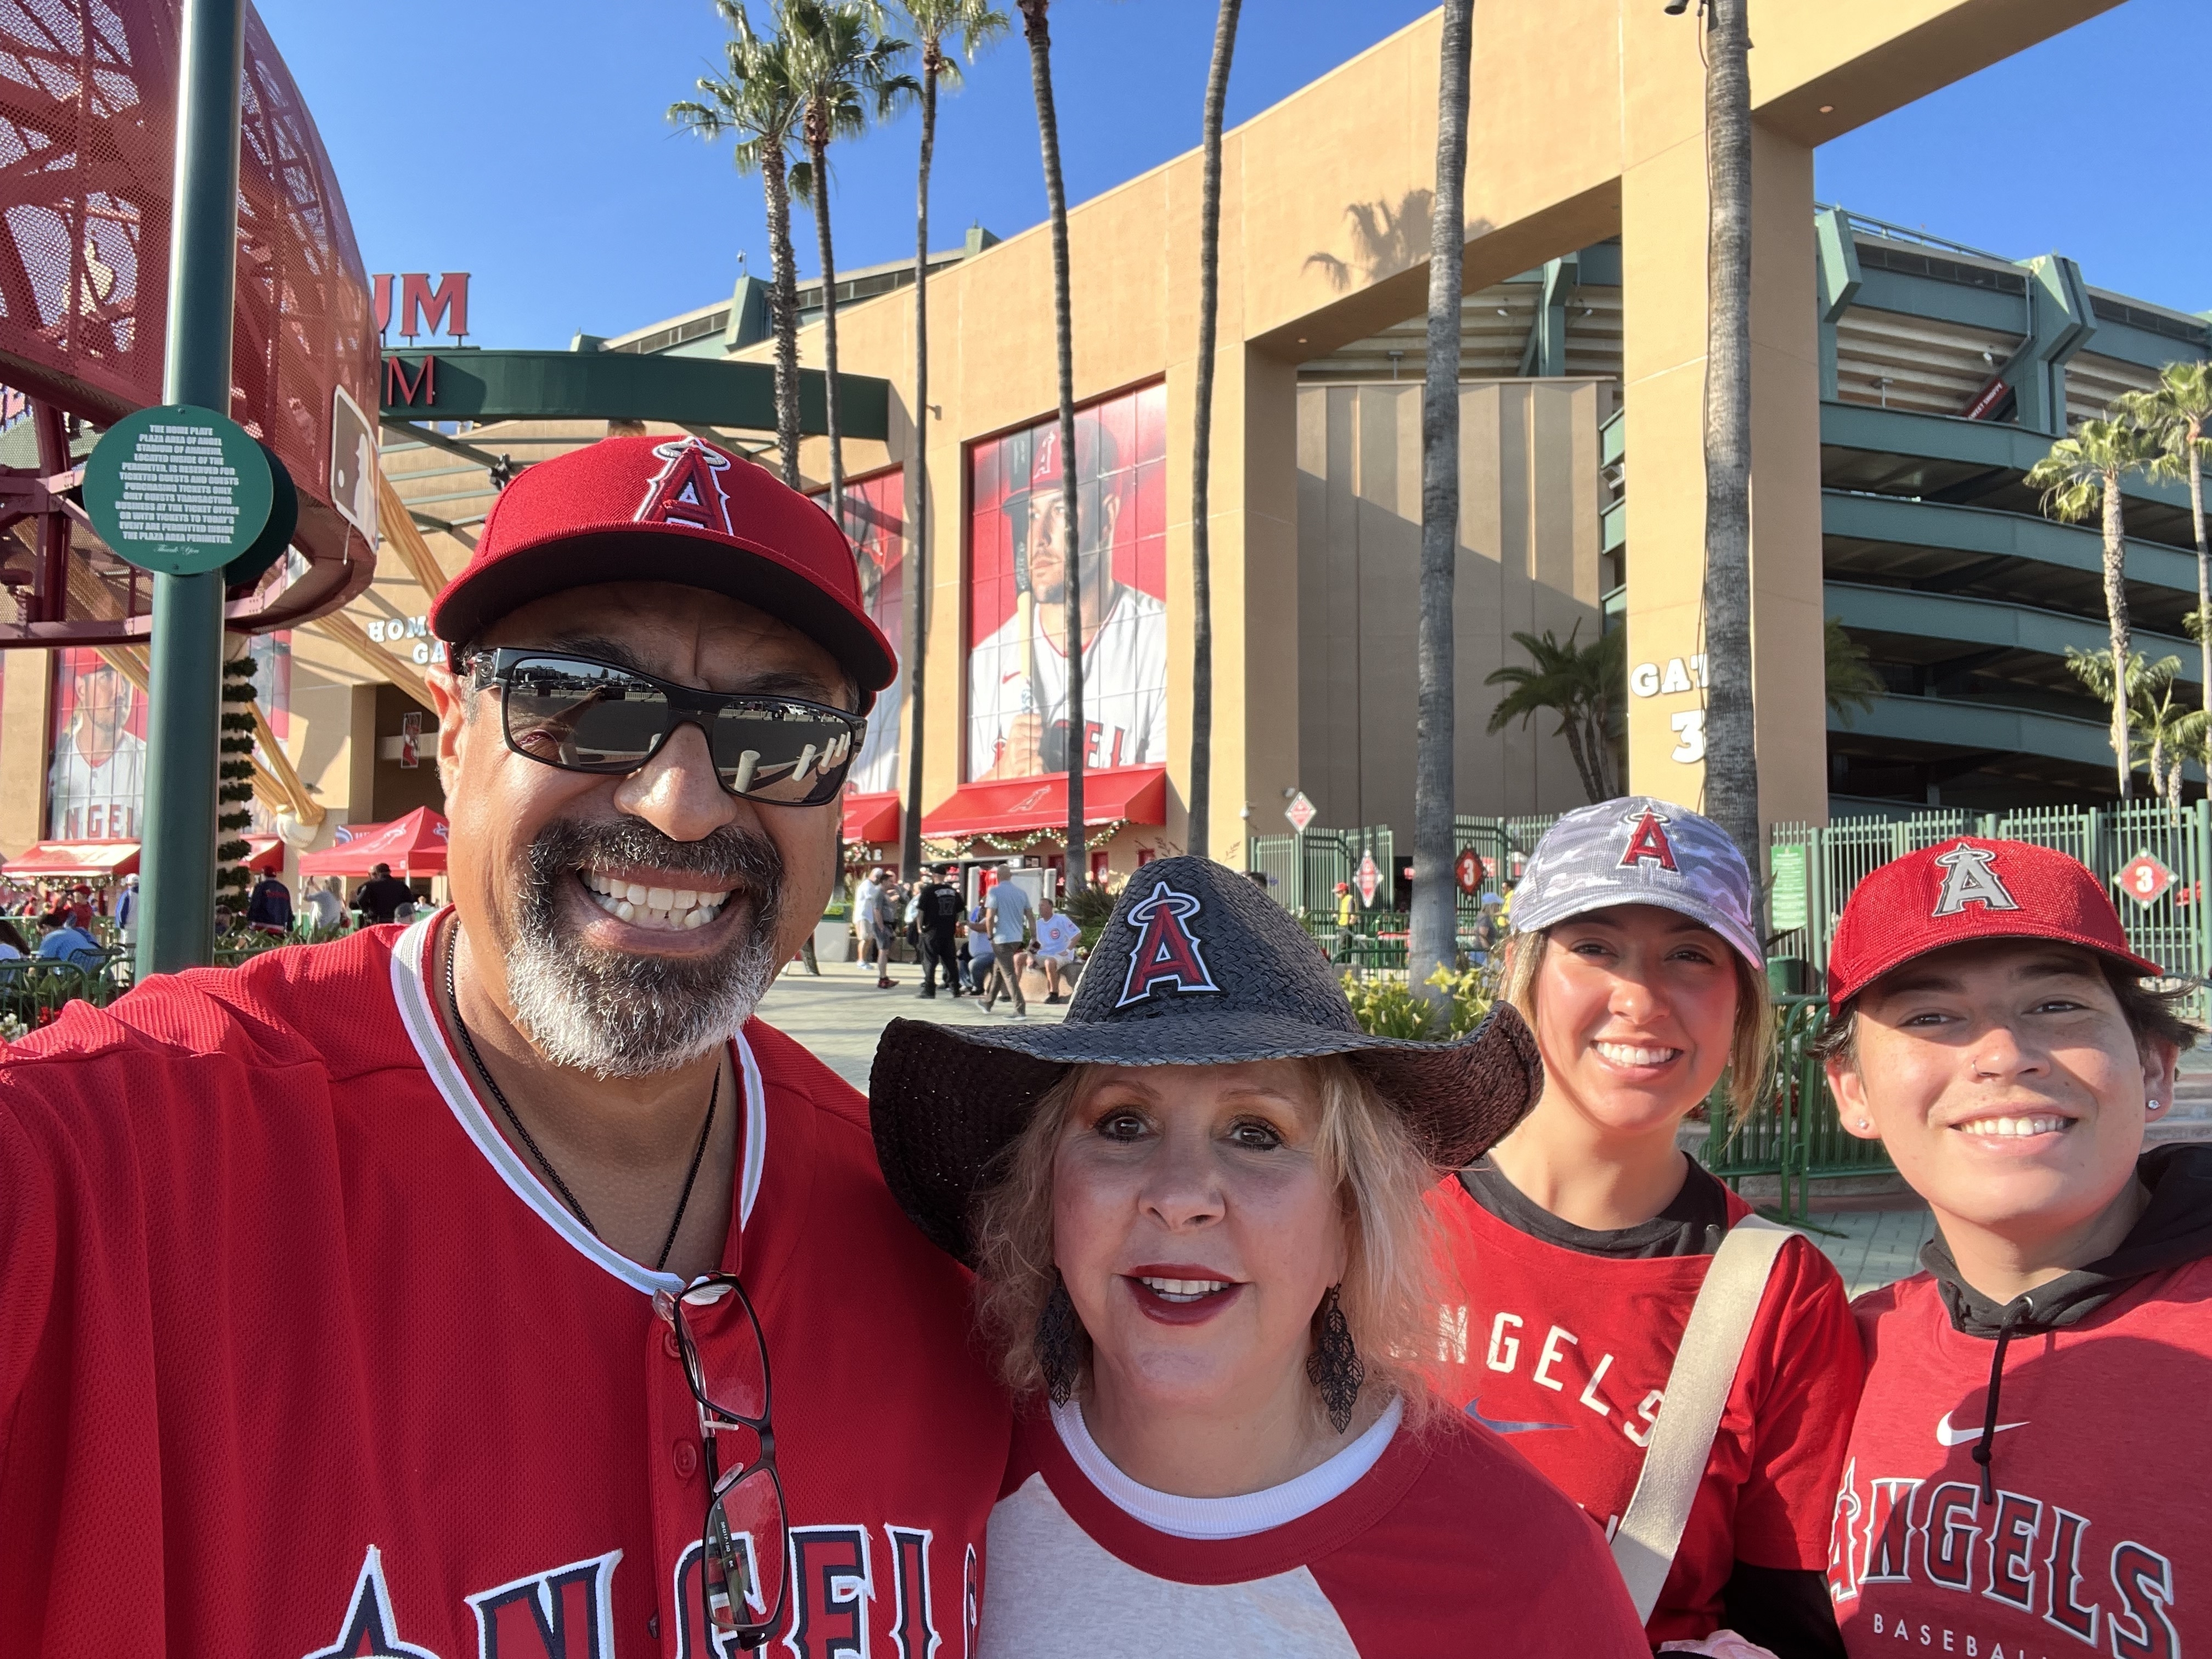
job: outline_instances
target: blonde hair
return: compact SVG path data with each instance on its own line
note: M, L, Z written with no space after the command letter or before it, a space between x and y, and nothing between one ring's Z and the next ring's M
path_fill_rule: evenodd
M1765 975L1730 947L1726 953L1735 969L1738 993L1727 1075L1731 1121L1741 1121L1754 1109L1771 1090L1774 1044L1771 993ZM1537 1030L1536 988L1542 963L1550 948L1549 930L1514 934L1509 941L1499 995L1521 1014L1532 1030Z
M1341 1055L1291 1061L1311 1083L1322 1109L1314 1152L1324 1178L1335 1184L1348 1251L1339 1298L1366 1375L1364 1389L1385 1389L1403 1398L1408 1423L1425 1424L1437 1406L1429 1380L1444 1299L1446 1255L1426 1196L1438 1174L1419 1152L1402 1120L1362 1072ZM1053 1173L1055 1153L1066 1124L1101 1067L1077 1065L1042 1097L1027 1126L1003 1156L1003 1175L975 1200L979 1320L1007 1386L1019 1398L1043 1391L1046 1379L1036 1346L1039 1319L1059 1278L1054 1254ZM1085 1334L1079 1345L1086 1376L1091 1349Z

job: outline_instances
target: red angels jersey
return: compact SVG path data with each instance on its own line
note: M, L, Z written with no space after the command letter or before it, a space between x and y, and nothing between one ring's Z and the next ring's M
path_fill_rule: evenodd
M1046 1419L1023 1423L1008 1489L991 1519L992 1573L981 1634L984 1659L1219 1659L1234 1654L1310 1659L1450 1654L1460 1659L1650 1659L1631 1601L1595 1529L1504 1443L1450 1418L1423 1433L1398 1428L1364 1474L1317 1506L1234 1537L1167 1531L1138 1518L1093 1482ZM1265 1511L1273 1497L1327 1474L1327 1464L1286 1488L1195 1507Z
M1596 1256L1528 1236L1488 1212L1453 1177L1431 1192L1465 1303L1444 1309L1439 1340L1440 1387L1474 1422L1504 1437L1613 1535L1633 1492L1682 1333L1713 1257L1708 1254L1622 1259ZM1802 1236L1786 1241L1765 1290L1673 1567L1646 1628L1653 1642L1702 1638L1722 1626L1725 1589L1735 1564L1819 1572L1826 1559L1826 1530L1861 1371L1860 1349L1836 1268ZM1728 1192L1729 1225L1750 1207Z
M1995 1342L1954 1330L1933 1279L1924 1273L1861 1297L1854 1305L1868 1351L1868 1373L1834 1512L1827 1577L1848 1650L1852 1656L1930 1651L1971 1659L2057 1659L2095 1654L2118 1659L2173 1659L2212 1649L2212 1521L2203 1492L2212 1443L2201 1396L2212 1349L2212 1257L2147 1276L2072 1326L2014 1335L2007 1350L1990 1467L1996 1498L1984 1504L1972 1450L1984 1426Z
M492 1127L441 1030L421 973L432 920L149 982L104 1012L82 1004L0 1059L0 1654L48 1656L463 1659L710 1659L697 1614L698 1543L707 1503L696 1412L653 1291L679 1285L604 1248L550 1196ZM879 1181L861 1097L788 1039L756 1021L732 1038L744 1121L726 1270L740 1272L765 1329L780 1466L792 1524L781 1649L797 1659L949 1659L971 1652L985 1523L1005 1468L1010 1420L970 1342L966 1275L913 1231Z
M1122 587L1112 611L1091 635L1084 656L1086 767L1103 769L1161 763L1165 761L1166 611L1162 601L1133 588ZM1032 678L1023 674L1018 611L970 653L969 665L970 778L981 778L994 766L1014 718L1027 712L1042 714L1048 729L1067 720L1067 665L1065 653L1047 634L1042 603L1033 609Z

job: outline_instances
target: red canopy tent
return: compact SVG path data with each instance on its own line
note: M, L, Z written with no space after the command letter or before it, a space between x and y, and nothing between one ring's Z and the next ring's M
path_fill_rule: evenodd
M138 871L140 844L136 839L39 842L0 867L0 875L31 881L72 878L90 880L115 879Z
M847 843L884 845L897 842L901 836L901 799L896 791L870 793L848 793L842 803L842 836Z
M284 843L276 836L249 835L246 837L250 851L244 867L252 872L281 874L284 861Z
M329 849L303 855L300 862L302 875L368 876L378 863L388 865L395 876L408 877L442 874L447 871L447 819L432 809L424 806L388 823L340 827L338 843Z

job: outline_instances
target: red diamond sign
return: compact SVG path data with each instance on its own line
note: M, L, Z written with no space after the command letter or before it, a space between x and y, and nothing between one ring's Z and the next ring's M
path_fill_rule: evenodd
M2116 879L2122 890L2141 905L2148 907L2155 902L2170 887L2174 878L2172 872L2148 853L2139 854L2118 872Z
M1375 895L1382 882L1382 874L1370 851L1364 854L1355 878L1356 884L1361 896L1363 906L1372 907Z
M1480 892L1485 872L1485 866L1480 857L1472 848L1462 848L1455 863L1455 879L1462 891L1471 896Z
M1296 792L1284 815L1297 833L1304 834L1317 816L1317 810L1303 792Z

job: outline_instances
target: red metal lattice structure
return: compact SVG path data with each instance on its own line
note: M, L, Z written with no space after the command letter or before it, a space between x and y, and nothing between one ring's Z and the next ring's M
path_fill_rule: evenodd
M0 422L29 425L36 464L0 468L0 582L14 593L15 621L0 606L0 647L122 644L150 632L150 580L102 546L73 497L81 477L82 425L97 428L161 400L168 272L179 24L172 0L16 0L0 8L0 379L10 390ZM312 118L261 20L249 5L246 19L232 415L277 454L297 487L301 511L291 556L227 598L228 625L249 633L285 627L331 610L363 590L374 572L374 544L332 505L332 428L340 390L374 422L379 351L367 277L337 185Z

